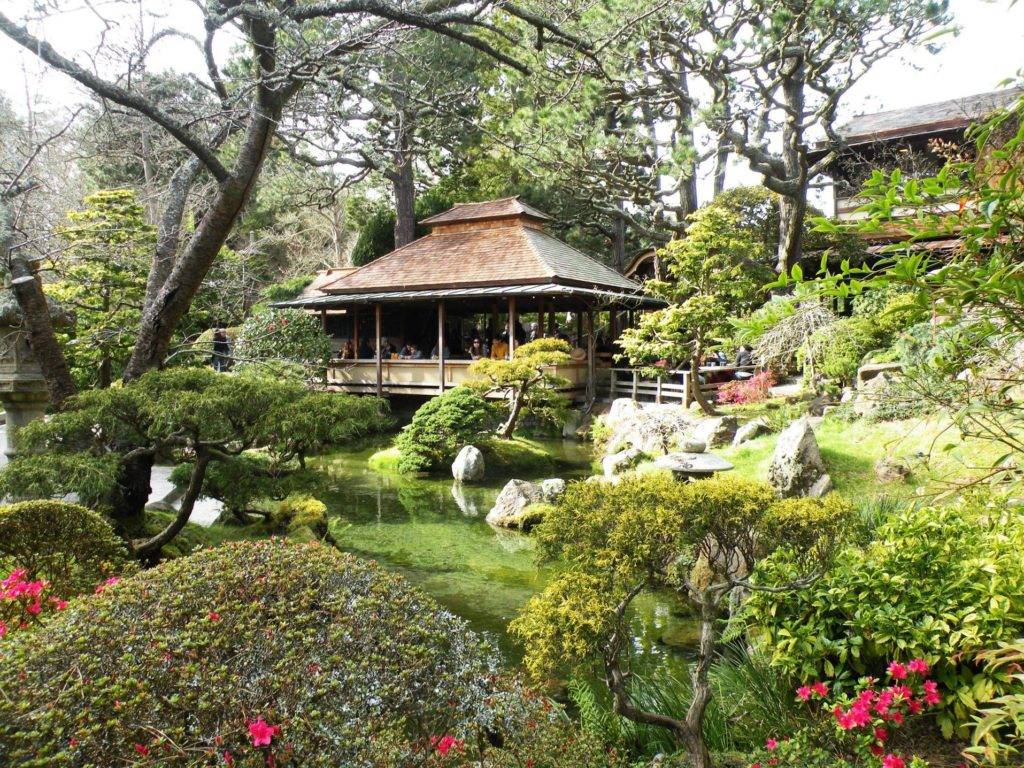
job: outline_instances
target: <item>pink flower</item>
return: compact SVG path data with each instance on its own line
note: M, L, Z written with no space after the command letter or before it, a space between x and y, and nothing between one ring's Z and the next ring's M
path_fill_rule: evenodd
M906 768L906 765L903 759L893 754L888 754L883 757L882 764L883 768Z
M110 577L102 583L95 588L95 594L102 594L106 589L106 588L117 584L121 580L117 577Z
M903 713L899 711L896 711L891 713L889 718L891 722L898 726L903 725L904 721L904 717Z
M802 701L807 701L811 698L812 692L811 688L805 685L798 688L796 692L797 698Z
M39 615L42 609L41 602L38 598L33 602L26 606L26 610L29 614L34 615Z
M4 637L8 633L8 629L5 623L0 619L0 638Z
M281 727L268 724L262 716L254 721L249 721L247 725L253 746L258 747L270 745L274 736L278 735L281 731Z
M461 752L463 748L464 744L463 740L457 739L449 734L445 734L444 736L431 738L431 744L441 756L445 756L454 749L457 752Z
M878 741L883 743L887 740L889 735L887 730L883 727L879 726L874 729L874 736Z
M220 614L215 611L211 611L208 615L208 619L212 622L216 622L220 620Z
M925 703L931 706L937 706L941 701L941 697L938 693L937 688L937 683L932 680L926 680L923 685L925 691L924 698Z
M223 758L226 766L229 766L229 768L234 765L234 760L233 756L231 752L226 749L223 753Z
M902 680L907 678L908 671L906 666L898 662L894 661L889 665L887 670L889 675L894 679L898 680Z
M922 710L922 705L920 701L916 699L912 699L907 702L908 711L911 715L915 715L919 714Z
M916 658L909 662L908 666L908 670L913 673L923 675L928 675L930 668L927 662L921 658Z
M777 740L773 738L769 738L766 742L765 746L768 751L774 751L778 746Z
M814 683L811 687L812 691L816 694L822 697L827 697L829 693L829 689L825 683L819 681Z
M6 589L14 584L22 581L27 574L27 570L23 568L18 568L11 572L0 584L0 588Z
M61 611L65 609L68 605L68 601L61 598L51 596L50 601L54 606L56 610Z
M139 743L134 743L134 750L141 756L145 757L149 755L150 751L149 747L143 744Z
M756 762L752 764L751 764L750 768L762 768L761 764Z

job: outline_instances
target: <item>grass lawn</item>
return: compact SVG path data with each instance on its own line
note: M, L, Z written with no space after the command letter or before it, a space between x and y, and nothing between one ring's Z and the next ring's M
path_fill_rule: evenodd
M976 442L964 443L954 429L948 429L949 421L939 417L891 422L874 423L862 420L847 422L837 419L827 419L814 428L822 456L837 490L852 500L867 500L882 496L905 497L942 493L951 481L961 481L977 475L986 464L999 458L998 446ZM715 451L734 464L736 473L757 479L766 479L778 435L771 433L737 447ZM884 456L906 461L912 472L905 482L880 483L875 477L874 463Z

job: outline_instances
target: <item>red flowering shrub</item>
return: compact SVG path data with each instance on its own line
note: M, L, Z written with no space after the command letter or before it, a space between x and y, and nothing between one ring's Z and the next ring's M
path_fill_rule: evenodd
M822 681L802 686L796 690L797 700L809 703L817 715L811 725L787 737L769 738L763 748L752 757L751 768L921 768L927 764L919 758L899 754L891 745L893 732L904 726L909 719L939 705L941 701L937 683L927 677L930 672L929 663L919 658L906 663L895 661L889 664L887 672L891 684L883 686L873 678L863 678L851 695L836 694Z
M462 622L393 574L328 547L273 539L203 550L103 587L101 592L80 598L30 633L15 633L0 643L0 765L8 767L73 765L323 767L408 764L410 751L424 752L432 735L452 736L445 744L448 757L455 758L457 742L479 744L482 730L501 732L511 721L494 713L504 698L482 646ZM393 745L388 762L374 762L382 744Z
M36 623L45 615L53 611L64 610L68 605L67 601L52 593L49 582L41 579L28 581L26 569L20 568L14 570L0 582L0 641L15 630L24 629Z
M745 404L762 402L768 399L772 387L776 385L777 379L774 373L770 370L765 370L754 374L751 378L744 380L737 380L728 382L718 389L717 396L717 402L721 404Z

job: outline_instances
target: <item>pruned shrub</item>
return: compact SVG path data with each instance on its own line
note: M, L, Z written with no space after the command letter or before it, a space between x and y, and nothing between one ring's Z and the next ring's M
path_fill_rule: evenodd
M21 640L19 634L0 645L0 764L6 766L113 765L360 766L372 765L378 744L405 745L393 764L412 764L409 751L428 748L431 738L447 734L468 741L477 727L492 726L492 674L482 646L465 624L393 574L328 547L273 539L227 545L161 564L73 604Z
M461 448L492 432L497 419L495 407L479 395L464 387L458 387L428 400L415 413L410 423L400 433L395 444L400 454L398 469L403 472L435 471L442 468L453 460Z
M123 542L103 517L81 505L53 500L22 501L0 507L0 571L4 574L19 568L24 569L30 578L47 580L54 594L66 598L74 595L93 591L96 585L126 567L130 559Z
M282 533L297 533L307 529L320 538L326 538L329 534L327 516L328 508L323 502L311 496L302 494L296 494L286 498L279 503L270 523Z

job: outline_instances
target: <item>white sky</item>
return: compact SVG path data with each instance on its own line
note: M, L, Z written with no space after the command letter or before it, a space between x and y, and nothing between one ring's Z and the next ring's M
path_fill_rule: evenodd
M941 52L934 55L918 49L882 62L857 85L844 102L841 118L863 113L912 106L992 90L1024 68L1024 1L1013 5L1010 0L951 0L951 8L961 29L957 37L946 37ZM66 77L52 72L34 56L0 35L0 89L22 110L31 97L38 107L60 109L82 101L82 91ZM61 0L66 13L48 19L44 25L33 25L33 32L41 34L63 53L77 54L80 63L90 66L85 56L95 48L102 27L98 19L83 0ZM172 67L194 69L200 64L190 44L173 40L162 43L150 59L150 70ZM169 14L165 22L196 29L196 11L187 3L169 3L164 0L140 0L146 12ZM0 0L4 12L19 19L34 0ZM743 167L730 168L730 185L754 182L758 179ZM92 0L93 6L103 11L106 0Z

